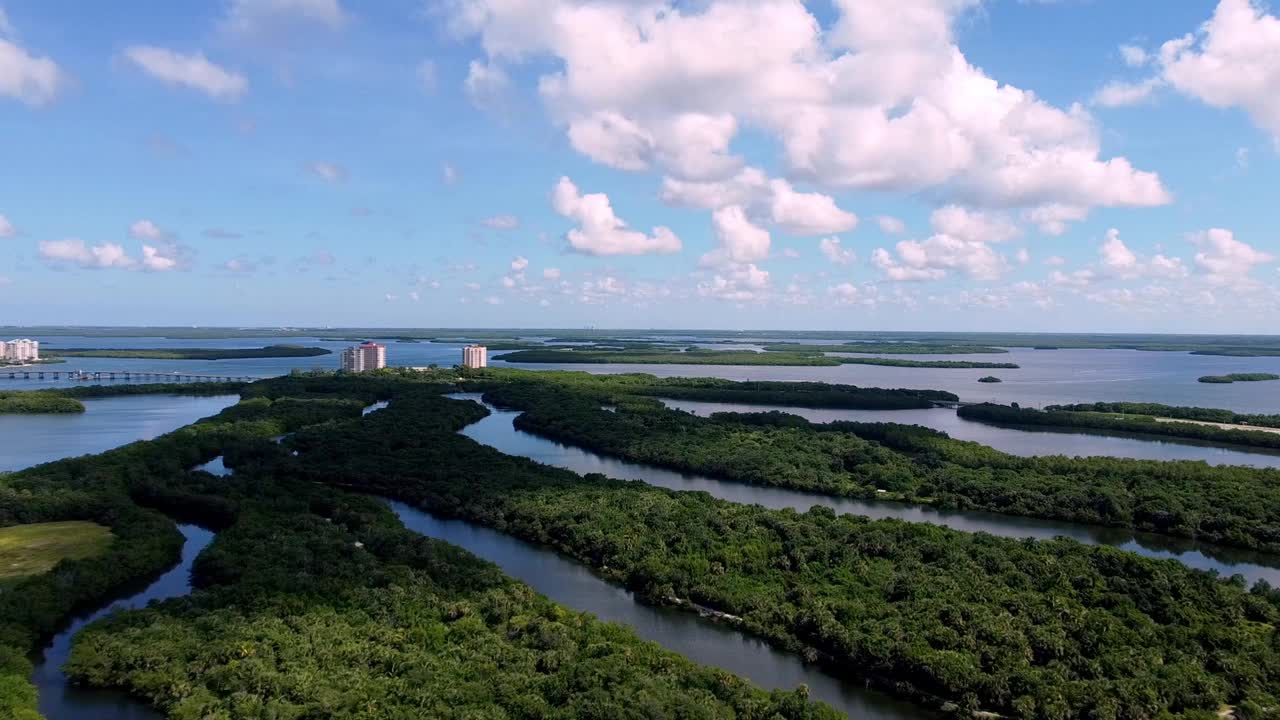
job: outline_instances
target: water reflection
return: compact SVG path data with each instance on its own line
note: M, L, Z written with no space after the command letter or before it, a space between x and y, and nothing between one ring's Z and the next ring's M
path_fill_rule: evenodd
M814 505L829 507L839 513L863 515L874 519L891 518L940 525L967 532L985 532L1002 537L1046 539L1062 536L1087 544L1113 546L1152 558L1173 559L1195 569L1216 571L1224 575L1240 574L1251 583L1262 578L1275 585L1280 583L1280 556L1147 533L1135 533L1128 530L972 511L953 511L893 502L842 498L719 480L625 461L569 446L515 429L513 422L518 412L501 410L486 404L492 414L462 430L462 434L507 454L526 457L542 463L585 474L595 472L614 478L639 480L656 486L683 491L701 491L728 501L804 512ZM479 394L458 393L449 396L481 402Z
M223 477L231 475L233 471L224 465L223 456L219 455L212 460L201 465L197 465L193 470L197 470L206 472L216 476L221 476Z

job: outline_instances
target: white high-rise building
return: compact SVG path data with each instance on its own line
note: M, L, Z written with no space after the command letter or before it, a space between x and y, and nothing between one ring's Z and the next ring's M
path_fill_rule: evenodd
M346 348L340 354L340 366L343 371L352 372L359 372L386 367L386 346L370 342Z
M487 367L487 347L479 345L470 345L463 348L463 366L470 368L483 368Z
M7 342L0 341L0 360L12 362L30 362L39 360L39 341L27 339L15 339Z

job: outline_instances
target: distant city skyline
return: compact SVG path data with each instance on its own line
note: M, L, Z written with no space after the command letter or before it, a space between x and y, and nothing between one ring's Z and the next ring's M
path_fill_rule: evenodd
M812 329L851 330L1270 333L1280 310L1280 239L1272 212L1280 179L1280 18L1275 7L1245 0L1110 3L983 0L699 0L434 0L376 3L329 0L235 0L186 6L137 0L97 5L64 0L0 0L0 113L6 182L0 183L0 313L11 323L75 325Z

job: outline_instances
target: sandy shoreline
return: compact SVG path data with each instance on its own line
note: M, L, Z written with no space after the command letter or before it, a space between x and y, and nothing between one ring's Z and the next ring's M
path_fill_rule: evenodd
M1207 421L1184 419L1155 417L1154 420L1164 423L1187 423L1210 426L1228 430L1249 430L1276 433L1280 433L1280 428L1236 424L1222 423Z

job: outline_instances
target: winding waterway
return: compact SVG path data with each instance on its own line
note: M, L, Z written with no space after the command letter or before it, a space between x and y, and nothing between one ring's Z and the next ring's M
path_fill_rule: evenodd
M185 540L179 563L139 591L74 620L60 632L53 636L35 659L35 668L31 678L38 691L38 710L50 720L157 720L163 716L121 690L92 688L69 684L62 669L69 656L73 637L86 626L118 610L143 608L150 602L185 595L191 592L190 569L196 557L214 538L213 532L191 525L179 525Z
M859 720L917 720L934 717L930 711L864 687L857 682L840 680L793 654L779 651L758 639L689 612L646 605L635 598L633 594L594 575L588 568L558 555L555 551L464 521L444 519L394 500L389 503L406 527L430 537L452 543L498 565L507 574L522 581L554 601L574 609L589 612L604 620L627 624L643 637L701 664L719 667L745 678L766 689L792 689L801 684L807 685L812 696Z
M1235 465L1280 468L1280 452L1260 448L1245 450L1213 443L1190 440L1176 442L1128 433L1066 429L1058 430L1046 427L1027 430L975 422L961 418L953 408L898 410L863 410L823 409L668 399L659 399L668 407L706 417L715 412L760 412L779 411L803 417L815 423L827 423L835 421L882 422L919 425L945 432L954 439L977 442L1007 453L1024 457L1049 455L1094 456L1156 460L1184 460L1203 461L1212 465Z
M673 490L706 492L718 498L736 503L757 504L773 509L792 509L803 512L816 505L832 508L836 513L863 515L875 519L892 518L940 525L967 532L985 532L1002 537L1048 539L1063 536L1091 545L1108 545L1154 558L1176 560L1192 568L1216 571L1223 575L1240 574L1250 583L1263 578L1274 585L1280 584L1280 557L1273 555L1128 530L973 511L953 511L901 503L843 498L745 484L677 472L618 459L566 445L514 428L514 419L521 413L500 409L483 402L476 393L458 393L449 396L483 403L492 414L460 431L463 435L510 455L521 456L552 466L568 469L582 474L600 473L613 478L636 480Z

